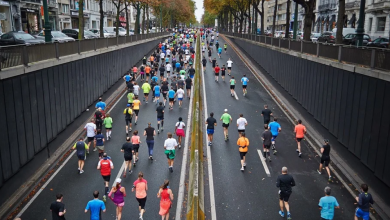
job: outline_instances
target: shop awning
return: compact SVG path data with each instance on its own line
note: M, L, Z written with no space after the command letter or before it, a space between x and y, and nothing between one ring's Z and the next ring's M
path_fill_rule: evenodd
M348 24L352 24L355 23L356 19L356 14L353 14L351 18L348 23Z

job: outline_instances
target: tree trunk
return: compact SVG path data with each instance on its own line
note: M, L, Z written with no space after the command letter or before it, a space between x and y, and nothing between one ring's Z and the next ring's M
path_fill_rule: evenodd
M288 0L287 3L286 19L286 23L285 38L289 38L290 24L290 10L291 0Z
M120 22L119 18L120 12L120 4L118 1L118 5L115 5L117 10L116 17L116 35L118 38L119 34L119 26Z
M252 24L251 17L250 5L249 3L248 12L248 18L247 16L248 24L248 34L252 33L251 32L251 28Z
M264 22L264 15L265 17L264 12L264 4L265 0L262 0L261 4L262 12L260 15L261 17L261 25L260 29L261 27L261 33L259 34L263 35L265 33L264 31L265 27Z
M342 44L343 37L342 33L344 21L345 7L345 0L339 0L338 13L337 24L336 24L337 29L336 36L336 44Z
M311 1L307 2L307 7L305 7L305 13L306 13L304 21L304 40L306 41L310 41L311 31L312 22L314 17L315 0L309 0Z
M138 3L136 3L136 8L137 12L136 19L135 28L135 32L136 34L140 34L140 4Z
M228 28L229 23L228 25L228 23L229 19L228 21L229 17L229 14L227 10L225 8L224 15L224 30L225 32Z
M83 8L84 0L79 0L79 30L78 39L81 40L84 38L84 21Z
M142 34L144 34L145 28L146 22L145 24L146 15L146 11L145 10L146 6L144 4L143 8L142 21Z
M100 21L100 28L99 26L100 37L102 38L104 37L104 33L103 29L104 23L103 25L104 21L104 17L103 4L103 0L99 0L99 5Z
M128 7L130 4L129 2L125 1L125 3L124 1L125 5L126 21L126 35L129 36L130 36L129 29L130 31L129 18Z
M276 29L275 27L276 17L278 2L278 0L275 0L274 12L273 16L273 20L272 33L272 37L276 36L275 35L275 29Z
M233 17L232 13L229 13L229 20L230 18L229 26L229 30L227 31L232 32L233 32Z
M147 12L146 10L147 16L147 34L149 34L150 25L150 21L149 18L150 20L149 13L149 6L147 3L146 8Z

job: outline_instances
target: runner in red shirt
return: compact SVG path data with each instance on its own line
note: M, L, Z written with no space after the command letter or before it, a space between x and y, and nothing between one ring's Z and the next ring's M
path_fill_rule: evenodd
M163 48L162 47L162 43L160 41L159 45L159 49Z
M214 67L215 75L215 82L218 82L219 75L220 69L219 65L217 64L215 68Z
M302 121L300 120L298 120L298 125L296 125L294 131L296 134L296 139L298 147L297 152L299 157L301 157L301 147L300 143L307 131L306 132L306 128L303 124L302 126Z
M105 153L103 154L103 159L100 160L98 164L97 169L100 170L102 176L105 184L105 194L103 197L103 201L106 202L106 196L109 192L109 183L111 175L111 169L114 169L114 166L112 162L110 157Z

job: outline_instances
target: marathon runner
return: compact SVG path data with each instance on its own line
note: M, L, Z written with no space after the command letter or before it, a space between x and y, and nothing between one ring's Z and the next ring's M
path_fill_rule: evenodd
M231 96L234 97L235 91L234 92L236 81L234 78L234 76L232 76L230 80L230 86Z
M306 128L303 124L302 126L302 122L299 118L298 123L298 125L296 125L294 131L296 135L297 147L296 152L297 152L299 157L301 157L302 153L301 152L301 142L305 135L307 131L306 132Z
M164 119L164 107L161 105L164 103L160 102L159 101L159 105L156 109L157 115L157 120L158 134L160 133L159 128L160 130L160 121L161 123L161 131L163 131Z
M191 88L193 84L193 82L191 78L189 77L187 77L185 81L186 88L187 92L188 99L190 99L191 93Z
M94 138L96 134L96 126L94 122L95 122L95 119L91 119L91 122L87 123L84 128L84 131L85 129L87 133L87 137L88 147L87 154L89 154L89 150L91 142L95 141L94 140ZM92 151L96 151L97 150L95 146L95 143L93 146L94 150Z
M227 62L228 72L229 77L231 74L231 72L233 61L232 62L230 57Z
M178 121L175 126L175 132L178 137L179 146L179 150L181 147L182 137L186 136L185 135L184 128L185 128L185 124L182 120L182 117L180 117L179 116Z
M121 152L125 153L124 154L125 165L124 169L123 178L126 178L126 173L128 167L129 170L129 176L132 172L132 163L131 163L134 152L132 142L131 144L131 139L130 137L126 137L126 142L122 145Z
M140 108L141 102L142 101L138 100L138 96L135 96L133 103L133 110L135 114L135 125L137 125L138 116Z
M140 140L140 135L139 137L138 132L136 129L133 133L133 137L132 135L131 139L133 154L133 164L135 168L136 164L137 163L139 158L138 159L138 154L141 141Z
M212 111L210 114L210 117L208 118L207 119L205 123L206 123L207 127L208 142L208 146L212 146L213 137L215 126L217 126L217 122L215 118L214 117L213 118L214 114Z
M157 84L156 84L153 89L155 98L154 101L155 103L156 101L156 105L158 104L160 97L161 87Z
M228 139L228 129L229 125L232 120L232 118L228 113L228 109L225 109L224 112L225 113L221 115L220 121L224 122L222 124L224 134L224 138L226 142Z
M274 121L269 124L268 126L272 134L272 140L271 138L272 146L273 154L275 155L277 153L275 145L275 140L277 137L279 133L280 131L281 133L281 127L279 123L278 124L277 119L278 118L274 117Z
M244 74L241 80L243 89L243 96L245 96L247 92L247 84L249 81L249 80L246 76L246 74Z
M244 171L244 169L246 166L246 155L248 151L249 141L249 139L245 137L245 132L242 132L240 135L240 136L237 141L237 144L239 148L239 150L241 161L241 171Z
M86 153L88 150L88 145L82 140L85 138L81 137L80 137L78 141L76 142L72 148L72 150L76 149L76 154L78 158L78 173L80 174L84 173L83 166L84 168L84 162L86 158Z
M111 118L109 113L107 113L105 119L104 117L103 125L104 125L106 130L106 134L107 140L111 139L111 133L112 129L113 119Z
M171 88L168 92L169 104L169 109L172 110L173 108L174 100L176 96L175 90L174 92L172 85Z
M175 155L175 150L178 145L176 139L172 138L172 133L168 132L167 136L169 137L164 141L164 146L166 157L167 155L169 169L172 174L173 171L173 167Z
M94 141L95 145L98 150L99 154L99 158L100 160L104 152L104 142L105 142L104 137L101 133L101 130L99 129L97 129L97 134L95 135L95 139Z
M142 88L144 95L143 101L145 101L145 103L148 103L148 96L151 89L151 87L149 83L148 84L148 80L147 80L143 83Z
M181 88L183 87L179 87L179 88L176 93L175 96L177 96L179 102L178 105L179 103L179 108L183 107L182 106L183 99L185 95L185 93L183 89ZM188 76L187 79L189 78Z
M261 137L263 141L263 156L265 161L267 157L268 154L269 163L270 162L271 162L270 152L269 151L271 144L272 134L268 129L268 125L264 125L264 127L265 131L263 132Z
M263 116L264 124L267 125L269 124L271 116L273 116L272 113L272 111L268 109L268 105L264 105L264 111L263 109L261 115Z
M103 156L103 157L98 163L97 169L101 171L100 172L103 178L105 186L104 194L106 194L103 197L103 201L106 202L106 196L109 192L109 185L111 174L111 170L114 169L114 166L112 162L110 157L106 154L108 153L104 153Z
M223 67L221 69L221 76L224 82L225 79L226 69L225 65L224 64Z
M214 67L215 77L215 82L218 82L219 76L220 68L217 64L215 68Z
M130 104L127 104L127 108L124 109L123 114L125 115L126 131L126 135L128 135L129 130L131 133L132 129L132 120L133 112Z
M329 140L328 139L324 139L324 144L321 148L321 155L322 153L321 159L321 163L320 161L319 169L316 171L320 174L322 173L322 169L324 165L329 177L328 180L328 181L332 181L331 176L329 166L328 168L330 161L330 152L331 148L329 144Z

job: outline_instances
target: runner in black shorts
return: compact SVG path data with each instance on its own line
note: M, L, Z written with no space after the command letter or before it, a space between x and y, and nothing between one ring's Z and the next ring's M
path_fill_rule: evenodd
M330 170L328 166L330 162L330 149L329 140L327 139L324 140L324 144L321 148L321 154L322 152L321 161L319 167L320 168L316 171L320 174L321 174L323 166L324 166L329 176L329 179L327 180L331 181L331 177Z
M261 137L263 141L263 156L265 161L268 155L269 162L271 162L270 152L269 150L271 146L272 133L269 131L268 126L266 123L264 126L265 131L263 132Z
M282 218L283 217L285 216L284 211L284 207L286 208L287 214L287 219L291 219L290 208L288 201L290 196L292 192L292 187L295 186L295 182L293 177L287 173L288 171L287 167L283 167L282 170L282 174L278 176L276 183L276 185L279 189L279 203L280 209L279 214Z

